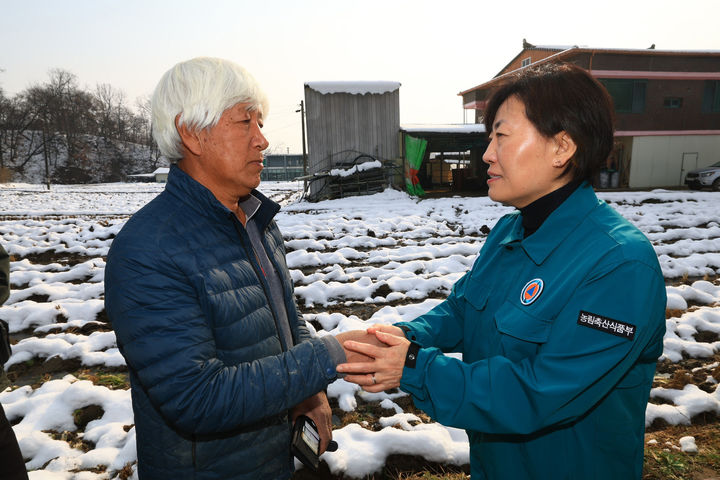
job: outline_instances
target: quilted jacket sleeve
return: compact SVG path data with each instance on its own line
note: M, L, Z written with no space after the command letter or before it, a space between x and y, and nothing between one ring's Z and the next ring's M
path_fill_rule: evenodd
M326 387L336 376L335 366L322 340L309 338L287 351L273 355L263 355L267 348L261 339L249 343L258 353L255 360L228 365L219 359L213 332L190 279L175 264L172 258L144 245L115 241L108 257L106 272L106 309L117 336L118 344L129 366L133 370L154 406L175 429L191 434L207 434L229 431L283 412ZM249 330L247 334L250 338L257 333Z

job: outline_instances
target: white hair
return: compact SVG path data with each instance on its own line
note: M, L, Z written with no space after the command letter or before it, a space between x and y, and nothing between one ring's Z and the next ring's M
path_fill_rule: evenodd
M230 61L217 58L199 57L176 64L165 73L157 85L152 98L152 126L153 136L162 154L172 161L183 157L182 143L175 124L175 119L179 114L178 125L186 124L197 131L216 125L224 111L239 103L249 103L266 117L269 109L267 98L252 75L242 67Z

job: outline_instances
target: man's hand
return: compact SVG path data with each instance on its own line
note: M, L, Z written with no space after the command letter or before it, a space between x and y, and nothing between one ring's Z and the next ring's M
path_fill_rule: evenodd
M305 415L312 419L317 426L320 437L320 442L319 455L323 454L326 450L328 445L332 439L332 412L325 393L321 392L309 397L299 404L292 408L291 413L293 424L299 415Z
M349 374L343 379L360 385L366 391L374 393L398 387L402 376L405 359L410 343L405 337L396 335L375 329L375 336L383 343L382 347L354 341L348 341L343 345L344 349L356 352L367 357L371 357L371 361L341 364L336 367L338 372Z
M390 334L401 337L405 337L405 333L402 329L398 327L393 325L381 324L374 324L367 329L367 332L371 334L375 334L375 332L382 332Z
M360 352L346 348L344 344L347 341L352 341L360 343L364 343L383 348L388 346L377 339L375 333L369 333L364 330L354 330L338 334L335 337L343 348L347 359L347 363L370 362L374 359Z

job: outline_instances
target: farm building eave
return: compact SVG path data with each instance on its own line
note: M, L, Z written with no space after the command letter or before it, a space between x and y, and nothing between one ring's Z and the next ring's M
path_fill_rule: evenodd
M313 81L304 83L305 86L322 94L345 93L354 95L375 94L382 94L398 90L402 83L395 81Z
M668 50L646 49L608 48L597 48L572 46L570 47L530 46L534 49L557 51L557 53L536 62L529 64L532 66L554 61L561 61L572 55L586 52L594 54L603 53L650 56L673 56L686 55L709 56L720 56L720 50ZM527 67L527 66L504 73L501 72L490 80L486 82L466 90L459 92L457 96L462 96L473 91L486 88L494 85L513 75ZM514 57L512 61L507 64L505 68L522 55L526 48Z

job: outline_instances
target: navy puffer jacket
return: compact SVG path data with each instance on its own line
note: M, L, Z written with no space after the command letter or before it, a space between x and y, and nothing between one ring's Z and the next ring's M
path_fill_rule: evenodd
M249 237L239 220L205 188L179 169L172 166L165 191L136 213L118 234L108 254L105 278L105 306L117 337L118 345L129 367L137 440L138 468L140 479L286 479L292 474L288 409L326 387L336 376L335 366L323 341L310 336L296 309L281 233L273 219L280 207L257 192L252 193L263 201L256 217L270 259L281 276L295 346L283 352L275 319L269 304L269 287L252 250Z

